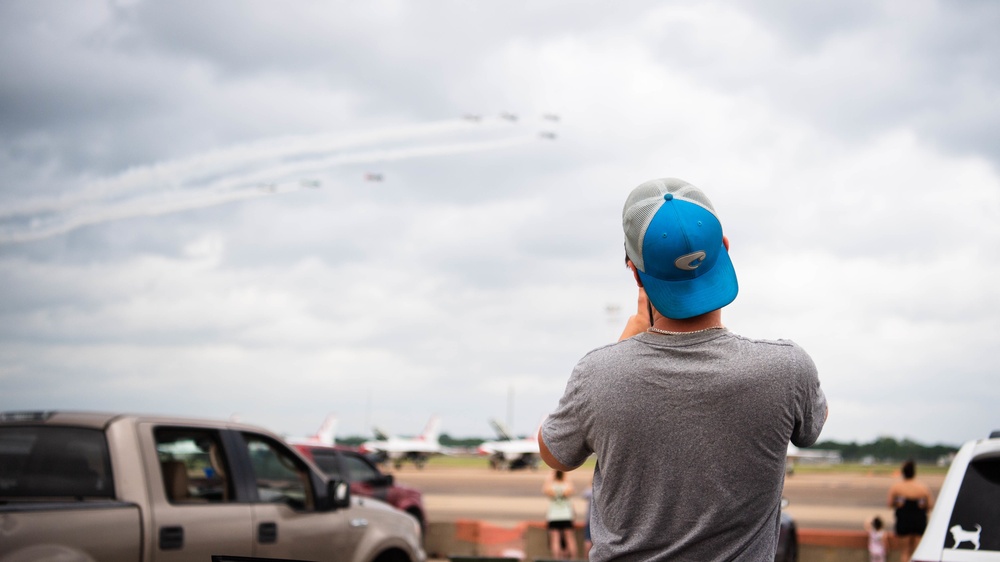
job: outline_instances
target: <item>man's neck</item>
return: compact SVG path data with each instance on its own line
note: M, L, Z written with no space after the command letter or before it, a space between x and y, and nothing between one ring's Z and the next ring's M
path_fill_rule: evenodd
M654 322L653 326L658 330L681 333L686 332L693 332L713 328L723 327L721 315L721 310L715 310L699 316L682 320L666 318L662 316L654 309Z

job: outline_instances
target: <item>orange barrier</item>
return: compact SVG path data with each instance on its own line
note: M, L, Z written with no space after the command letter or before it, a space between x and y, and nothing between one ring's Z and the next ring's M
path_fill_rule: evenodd
M477 520L459 520L452 523L430 523L425 543L425 547L431 559L444 559L460 557L511 558L528 561L545 559L549 557L546 535L546 523L542 521L527 521L508 527ZM812 561L867 562L867 534L860 530L799 529L800 560L807 562ZM890 560L898 560L898 548L896 539L889 534ZM582 524L577 522L577 535L582 549Z

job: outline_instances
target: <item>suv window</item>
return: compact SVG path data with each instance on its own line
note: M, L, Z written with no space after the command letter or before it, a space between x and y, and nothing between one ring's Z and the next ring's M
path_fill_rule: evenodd
M1000 551L1000 537L995 533L980 533L984 529L996 529L1000 522L1000 512L997 508L1000 504L1000 458L986 458L970 462L958 493L948 526L950 531L946 536L944 547L949 548Z
M233 501L232 485L217 431L202 429L180 428L157 428L154 432L158 457L166 496L173 503L220 503Z
M284 503L297 510L313 509L314 501L308 470L296 459L292 453L274 441L255 434L246 433L244 434L256 480L256 486L260 500L265 502Z
M350 482L370 482L382 476L372 465L360 457L350 454L345 454L343 456L349 476Z
M39 497L114 498L109 455L104 435L101 431L92 429L48 426L40 427L0 427L0 496L15 497Z

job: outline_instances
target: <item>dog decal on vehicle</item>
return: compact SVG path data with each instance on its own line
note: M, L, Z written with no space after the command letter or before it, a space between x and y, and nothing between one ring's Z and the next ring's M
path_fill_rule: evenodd
M980 537L982 529L981 525L976 524L977 529L973 530L966 530L960 525L954 525L949 530L953 538L954 542L952 549L958 549L959 545L964 542L969 542L974 546L973 550L979 550L980 546Z

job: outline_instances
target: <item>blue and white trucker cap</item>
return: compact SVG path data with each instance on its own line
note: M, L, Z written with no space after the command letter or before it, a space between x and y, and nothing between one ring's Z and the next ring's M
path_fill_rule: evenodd
M724 307L737 297L738 286L735 270L723 242L722 226L709 199L700 189L680 179L664 178L644 182L630 193L623 210L626 254L635 265L649 300L660 314L673 319L690 318Z

